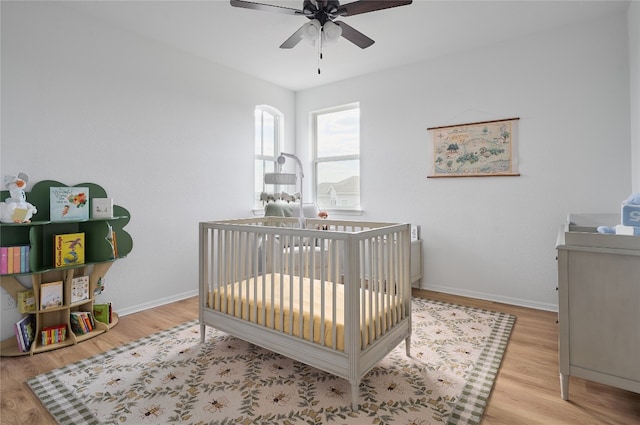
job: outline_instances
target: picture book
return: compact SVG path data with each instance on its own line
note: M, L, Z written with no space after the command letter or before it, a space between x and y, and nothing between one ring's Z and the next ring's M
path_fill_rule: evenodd
M89 188L85 187L50 187L50 221L80 220L85 220L89 219Z
M27 215L29 212L29 210L25 208L15 208L12 217L11 215L11 220L15 223L21 223L27 220Z
M113 218L113 198L94 198L91 200L92 212L92 218Z
M56 268L68 266L84 264L85 260L85 233L73 233L71 234L62 234L54 236L54 265Z
M44 310L63 306L63 281L57 281L55 282L45 283L41 284L40 291L40 310Z
M83 275L72 278L71 285L71 298L70 302L73 303L89 299L89 275Z
M32 344L35 338L35 316L30 314L31 315L26 316L19 321L15 323L16 338L18 342L18 345L21 351L25 352L30 350Z
M108 324L112 323L112 308L111 303L104 303L102 304L94 304L93 311L95 319L103 323Z
M28 290L17 292L17 301L19 312L24 314L26 313L35 312L36 308L35 298L34 291L31 289Z

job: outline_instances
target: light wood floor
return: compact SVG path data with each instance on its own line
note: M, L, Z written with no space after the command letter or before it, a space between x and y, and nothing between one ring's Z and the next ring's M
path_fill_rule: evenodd
M556 314L537 310L425 291L415 291L413 295L513 314L517 318L498 377L482 421L482 425L556 424L597 425L640 425L640 394L629 392L571 377L570 388L570 401L563 401L560 396L557 354L557 333ZM23 381L40 374L192 319L197 319L197 297L120 318L119 324L109 332L75 346L36 355L31 357L0 358L0 424L48 425L56 423Z

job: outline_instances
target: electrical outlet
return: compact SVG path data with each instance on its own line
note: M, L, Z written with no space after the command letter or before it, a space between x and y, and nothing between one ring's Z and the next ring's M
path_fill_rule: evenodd
M1 291L1 310L3 311L8 310L15 309L17 308L17 304L15 299L8 293L3 289Z

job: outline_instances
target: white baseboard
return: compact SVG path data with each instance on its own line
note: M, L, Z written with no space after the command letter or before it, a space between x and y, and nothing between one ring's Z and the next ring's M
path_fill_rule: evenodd
M167 297L151 301L147 303L140 304L123 309L118 309L117 313L120 317L157 307L178 301L196 296L198 296L198 289L193 290L185 292L169 297Z
M429 290L448 294L461 296L495 302L513 305L547 311L558 312L558 304L534 302L533 301L515 298L499 296L495 294L489 294L481 292L471 291L436 285L428 285L421 281L420 289Z

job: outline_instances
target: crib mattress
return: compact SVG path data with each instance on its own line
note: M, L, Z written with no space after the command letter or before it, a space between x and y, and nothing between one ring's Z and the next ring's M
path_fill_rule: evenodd
M290 275L267 274L237 282L228 284L209 293L209 307L214 309L260 325L299 337L336 349L344 351L345 314L344 307L344 285ZM361 298L360 322L362 323L362 311L366 312L365 326L361 329L362 345L366 346L391 327L401 303L400 297L365 290ZM302 333L299 325L301 313L303 318ZM334 312L335 314L335 342L333 332ZM313 317L313 336L311 332L311 317Z

